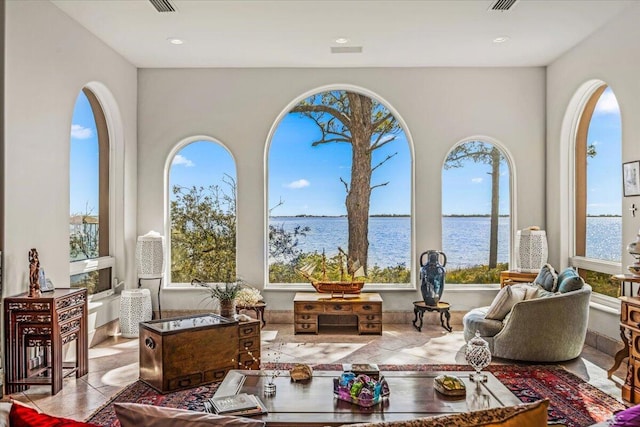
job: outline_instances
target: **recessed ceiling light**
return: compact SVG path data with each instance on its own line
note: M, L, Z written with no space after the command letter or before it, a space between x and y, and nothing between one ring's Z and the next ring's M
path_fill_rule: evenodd
M340 38L335 39L335 42L339 44L345 44L349 42L349 39L347 38L342 37Z
M180 45L184 43L185 42L181 39L173 37L168 38L166 39L170 42L169 43L176 45Z
M493 43L502 43L507 42L510 38L511 37L505 36L500 36L493 39Z

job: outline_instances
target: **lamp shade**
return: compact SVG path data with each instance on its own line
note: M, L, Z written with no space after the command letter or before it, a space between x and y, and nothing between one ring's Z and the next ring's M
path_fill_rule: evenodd
M533 226L519 231L517 231L515 246L516 261L517 265L516 270L522 272L528 272L533 273L537 272L547 263L548 255L548 248L546 234L545 230L541 230L537 227Z
M151 231L145 235L137 237L136 254L137 274L139 278L145 279L160 278L163 276L164 266L164 241L163 236L156 232Z

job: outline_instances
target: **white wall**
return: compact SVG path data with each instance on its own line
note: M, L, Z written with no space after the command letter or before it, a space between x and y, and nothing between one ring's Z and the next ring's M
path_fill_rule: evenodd
M334 84L349 84L372 91L390 104L405 121L415 144L415 231L417 252L441 247L441 170L444 159L452 146L462 139L474 135L485 135L500 141L513 156L517 175L517 228L535 224L545 227L545 104L545 70L540 68L390 68L386 69L143 69L139 70L138 139L138 231L163 230L164 166L169 152L180 141L192 135L209 135L229 147L237 162L238 206L238 274L250 283L262 286L265 278L264 154L267 135L276 118L292 100L311 89ZM171 290L164 293L163 310L197 306L203 294L187 290ZM383 292L384 310L410 310L412 300L421 299L417 292ZM266 291L265 296L270 309L292 310L292 292ZM475 294L454 293L444 295L452 302L455 310L477 305Z
M27 255L30 248L37 248L42 266L57 287L69 287L69 158L71 121L75 101L81 89L90 82L99 82L108 89L117 105L123 126L119 135L124 148L123 176L121 196L125 206L124 221L117 224L123 245L119 250L127 255L116 266L115 276L126 280L128 286L135 286L134 252L136 232L136 133L137 71L135 67L62 12L48 1L9 1L7 5L6 24L5 125L5 226L3 295L14 295L28 290L28 266Z
M621 110L622 124L622 154L623 162L640 159L640 89L640 52L638 48L640 41L640 4L631 8L554 62L547 69L547 226L549 237L550 260L554 265L567 266L569 254L566 239L556 238L566 232L563 222L570 213L567 208L569 195L563 177L568 169L565 141L562 140L562 124L570 101L580 86L592 79L599 79L609 84L616 96ZM612 252L622 253L622 268L634 261L624 249L634 238L640 226L640 214L633 218L628 210L632 203L640 205L640 197L627 197L622 200L623 225L622 230L623 241L621 247L611 248ZM617 338L618 319L612 314L605 320L600 312L596 315L592 312L589 329Z

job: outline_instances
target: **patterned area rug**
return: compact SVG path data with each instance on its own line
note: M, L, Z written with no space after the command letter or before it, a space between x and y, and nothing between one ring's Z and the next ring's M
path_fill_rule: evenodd
M550 399L549 416L549 424L563 424L569 427L585 427L609 418L616 412L627 408L624 404L587 383L575 375L558 366L546 365L521 366L515 365L492 365L488 369L523 402L530 402L545 398ZM162 395L139 380L125 388L94 413L87 421L100 426L120 427L113 408L113 402L130 402L200 411L204 411L204 401L216 392L218 385L212 384L191 389ZM469 371L469 365L417 365L379 365L380 371ZM313 366L313 370L342 370L341 364L323 364ZM264 369L289 369L293 364L281 363L279 364L266 364Z

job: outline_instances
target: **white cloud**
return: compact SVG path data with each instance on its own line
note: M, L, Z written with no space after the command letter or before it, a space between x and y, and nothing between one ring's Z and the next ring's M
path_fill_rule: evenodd
M481 183L483 182L483 178L481 177L475 177L477 178L473 178L470 180L474 183Z
M81 126L83 125L76 124L72 124L71 129L71 138L80 139L86 139L90 138L93 134L93 133L92 129Z
M182 165L186 167L194 167L195 165L192 161L183 156L179 154L177 154L174 158L172 162L172 166L175 165Z
M291 189L299 189L310 186L310 182L308 180L304 179L300 179L284 185L284 187Z
M615 113L619 114L619 106L616 97L612 91L606 90L601 96L596 105L595 114L611 114Z

